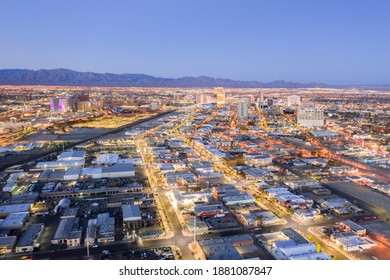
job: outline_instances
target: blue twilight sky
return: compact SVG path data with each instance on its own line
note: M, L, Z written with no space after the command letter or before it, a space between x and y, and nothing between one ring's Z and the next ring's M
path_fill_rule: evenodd
M236 0L113 0L109 1L87 0L68 0L64 1L46 0L1 0L0 5L0 68L54 69L63 68L84 71L119 73L142 73L163 77L174 77L207 75L214 77L248 80L268 81L280 79L299 82L320 82L332 84L390 84L390 0Z

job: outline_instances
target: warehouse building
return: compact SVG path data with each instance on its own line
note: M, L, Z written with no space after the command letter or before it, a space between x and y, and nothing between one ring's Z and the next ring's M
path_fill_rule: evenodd
M36 245L39 238L44 228L44 224L42 223L38 223L36 224L30 224L26 230L22 235L17 244L15 249L17 254L18 253L31 252L34 250L34 246Z
M338 246L340 246L346 251L350 252L357 251L361 251L365 249L369 249L373 247L377 246L376 242L367 237L359 237L356 233L352 232L342 232L331 235L331 240L335 242Z
M9 253L12 251L15 246L17 239L17 237L15 236L8 236L6 237L0 237L0 254Z
M281 231L282 238L273 242L272 243L269 249L270 253L278 260L330 260L329 256L322 252L318 252L314 244L307 240L297 232L291 228L286 228Z
M366 235L366 228L365 228L362 226L353 222L350 220L345 220L347 221L342 221L340 224L348 231L354 232L355 233L359 236L363 236Z
M122 205L123 219L123 223L133 223L142 220L141 213L139 205L129 204L125 204L127 205Z
M0 207L0 219L1 217L5 217L7 216L11 213L30 212L31 203L26 203L22 204L18 204L2 205Z
M81 237L81 231L79 231L79 218L71 218L67 219L61 219L61 220L53 237L50 243L54 245L59 244L66 244L68 248L69 247L79 246L80 245ZM69 243L68 241L69 238Z
M102 172L101 177L104 178L110 178L129 177L134 177L135 175L134 165L132 164L118 164L108 167L102 169Z
M109 213L103 213L97 215L97 220L98 234L97 239L98 243L104 243L111 242L115 241L115 218L109 216Z
M2 221L0 225L0 229L11 230L13 230L22 229L27 220L28 220L29 214L28 212L22 212L18 213L11 213Z
M200 249L200 251L205 259L210 260L242 260L243 258L239 251L241 246L250 246L254 244L252 237L248 234L241 235L237 235L226 237L217 238L200 240L198 242Z

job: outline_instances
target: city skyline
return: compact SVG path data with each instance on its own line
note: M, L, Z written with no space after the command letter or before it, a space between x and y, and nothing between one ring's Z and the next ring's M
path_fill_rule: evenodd
M304 83L314 82L335 85L355 85L390 84L386 74L389 70L390 57L387 51L390 47L390 41L383 27L390 24L386 12L389 5L385 0L371 3L364 1L328 1L322 4L305 1L278 1L272 2L248 1L244 4L233 1L191 2L166 1L149 3L120 1L117 5L107 5L102 1L84 1L80 3L51 3L47 1L35 1L21 5L13 1L6 1L3 5L0 22L5 28L0 30L1 37L7 38L0 47L0 51L5 54L0 63L0 69L11 68L45 69L64 68L81 71L121 73L143 73L159 77L175 78L187 76L208 76L218 78L264 81L283 80Z

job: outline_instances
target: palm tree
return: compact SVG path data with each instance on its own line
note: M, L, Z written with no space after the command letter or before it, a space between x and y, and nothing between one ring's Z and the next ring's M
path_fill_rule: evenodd
M256 223L258 227L261 227L263 223L263 217L264 216L260 215L256 217Z

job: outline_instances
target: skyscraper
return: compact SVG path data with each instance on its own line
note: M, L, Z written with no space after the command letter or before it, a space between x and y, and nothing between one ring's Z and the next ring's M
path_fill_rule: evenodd
M237 103L237 118L240 119L244 119L248 118L248 102L246 99L238 102Z
M196 94L196 103L198 107L201 107L203 105L208 103L208 102L207 98L208 99L206 94L200 93L198 94Z
M50 111L53 112L67 112L74 111L74 103L73 98L69 97L63 97L59 98L51 98L50 101Z
M216 87L218 88L214 88L214 94L216 101L218 105L224 105L225 103L225 96L224 89L221 87Z

